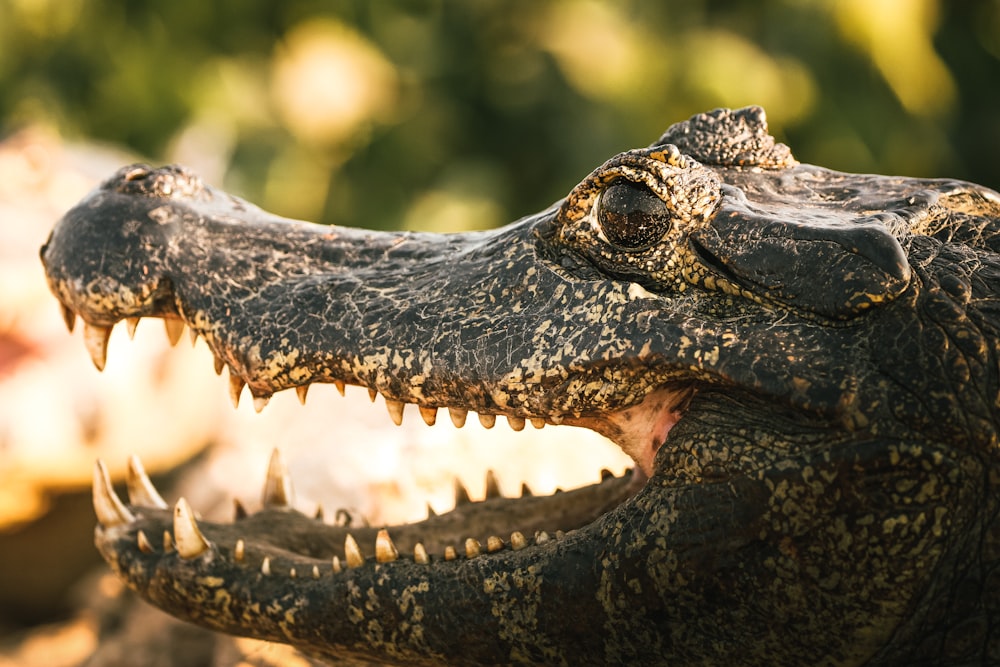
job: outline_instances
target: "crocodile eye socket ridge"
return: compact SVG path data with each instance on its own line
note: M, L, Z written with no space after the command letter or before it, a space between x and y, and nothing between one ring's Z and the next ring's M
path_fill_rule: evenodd
M649 247L660 240L672 225L671 215L665 203L645 185L623 179L619 179L610 184L601 194L597 206L597 221L608 242L621 249L630 251L641 250Z

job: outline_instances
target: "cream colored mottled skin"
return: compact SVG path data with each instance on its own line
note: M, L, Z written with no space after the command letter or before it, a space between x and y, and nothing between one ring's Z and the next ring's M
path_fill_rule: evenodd
M183 499L170 511L134 463L127 506L117 499L100 465L94 478L98 549L133 590L173 614L218 630L287 642L327 659L399 664L940 665L1000 664L1000 370L1000 196L971 183L838 173L799 163L768 134L762 109L710 111L673 126L652 146L613 157L551 209L492 232L450 235L368 232L282 220L203 184L183 168L125 167L66 215L41 251L50 285L72 323L80 315L94 362L102 366L109 327L121 319L155 316L190 326L209 343L237 391L247 384L259 405L276 391L321 382L362 385L383 394L395 420L403 403L416 403L429 422L445 407L458 424L473 410L484 420L581 425L608 435L637 461L634 474L554 497L489 498L415 525L374 529L325 523L290 510L286 475L274 459L261 510L226 526L196 521Z

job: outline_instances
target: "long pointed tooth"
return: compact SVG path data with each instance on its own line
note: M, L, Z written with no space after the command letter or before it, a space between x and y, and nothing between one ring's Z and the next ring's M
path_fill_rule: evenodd
M214 370L216 375L219 376L225 366L225 362L217 355L213 353Z
M486 498L500 498L504 496L500 490L498 481L493 470L488 470L486 474Z
M111 332L111 327L106 327L89 324L85 320L83 337L85 345L94 365L99 371L103 371L106 363L107 349L108 342Z
M314 514L314 519L323 523L325 514L322 504L317 504L316 510Z
M240 396L245 383L241 377L231 368L229 370L229 391L231 400L234 408L238 408L240 400Z
M419 406L419 413L428 426L433 426L436 422L436 418L438 409L435 407L431 407Z
M178 553L182 558L191 559L209 550L210 545L198 527L190 507L186 500L182 497L177 502L174 509L174 519L173 524L175 541Z
M334 380L334 384L337 390L342 397L345 396L346 388L345 382L341 380Z
M461 428L465 425L467 418L468 410L460 408L450 407L448 409L450 418L453 424L457 428Z
M160 495L145 472L141 462L134 453L129 459L127 476L126 480L130 504L134 506L154 507L168 510L169 506Z
M376 561L380 563L386 563L395 561L398 557L398 552L386 529L380 529L377 534L376 538L375 549Z
M427 504L427 514L428 518L434 517L438 516L436 512L431 505L429 501Z
M69 332L72 333L75 327L76 315L74 311L69 307L61 303L60 304L60 311L64 322Z
M527 544L526 538L524 536L520 531L516 531L511 534L510 539L511 546L514 551L517 551L524 548Z
M545 422L544 418L537 417L535 418L531 418L530 421L533 427L537 429L541 429L545 427Z
M312 570L312 578L315 579L319 579L320 577L320 573L319 569L317 565L313 565Z
M295 388L296 393L299 401L301 405L306 405L306 400L308 391L310 385L304 384L305 385L300 385Z
M234 521L239 521L244 519L248 516L248 512L242 502L237 498L233 498L234 510Z
M270 557L264 557L261 567L261 572L264 576L268 576L271 574L270 561Z
M137 545L139 549L142 553L152 553L154 550L145 533L140 529L137 534Z
M391 419L397 426L401 425L403 418L403 412L404 404L398 401L386 398L385 403Z
M467 538L465 541L465 549L466 557L470 559L478 557L481 553L481 544L475 538Z
M135 520L134 516L124 505L113 489L107 469L103 461L99 460L95 464L93 479L93 502L95 513L101 525L106 528L129 523Z
M127 332L130 340L133 340L138 325L140 321L140 317L127 317L126 322Z
M175 346L180 339L184 331L185 325L183 320L175 318L164 318L163 320L167 336L171 346Z
M290 507L294 502L294 495L290 476L288 475L287 468L279 451L276 447L272 452L269 462L266 479L262 493L262 505L266 507Z
M370 399L370 401L374 403L378 395L378 393L376 389L370 388L369 387L368 392Z
M162 539L163 545L163 549L165 553L169 553L173 551L174 545L172 537L169 531L164 529Z
M490 429L495 425L496 415L486 414L479 413L478 417L480 422L483 427Z
M331 567L334 574L338 574L342 571L342 567L341 562L338 556L334 555L331 560Z
M417 542L414 547L413 555L415 563L422 564L429 564L429 558L425 548L420 542Z
M356 541L350 533L346 535L344 547L347 566L351 568L356 568L364 564L364 558Z
M259 414L270 401L270 396L253 396L253 403L255 412Z
M491 553L498 551L503 549L504 545L504 541L498 536L493 535L488 537L487 544L487 551Z
M236 543L234 548L233 557L236 562L243 562L245 555L245 543L243 539L238 539Z
M196 345L199 335L196 329L195 330L192 326L189 330L189 335L192 347Z
M455 506L457 507L461 505L469 504L471 501L467 490L457 477L454 484L455 488Z
M508 415L507 418L508 423L511 429L518 432L523 430L525 426L525 420L523 417Z

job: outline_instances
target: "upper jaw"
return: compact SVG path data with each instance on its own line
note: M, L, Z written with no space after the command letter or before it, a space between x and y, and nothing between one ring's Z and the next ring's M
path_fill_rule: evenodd
M260 404L277 391L322 382L361 385L385 396L392 412L415 402L427 420L441 407L507 418L581 425L599 431L619 443L648 475L656 452L681 414L681 383L693 381L743 385L784 399L797 392L804 408L839 410L839 397L824 394L826 369L808 351L794 349L803 339L833 350L837 342L805 336L793 327L757 329L716 317L726 297L706 292L698 300L651 292L636 283L593 275L574 277L562 269L545 235L556 209L491 232L450 235L370 232L285 220L201 184L186 171L167 169L147 173L127 167L65 215L41 251L49 283L73 321L78 313L88 325L86 339L100 367L110 328L119 320L150 316L183 322L214 349L217 367L227 366L237 395L245 382ZM765 359L775 344L787 345L787 362L771 373L740 365L739 359ZM812 360L796 369L795 359Z

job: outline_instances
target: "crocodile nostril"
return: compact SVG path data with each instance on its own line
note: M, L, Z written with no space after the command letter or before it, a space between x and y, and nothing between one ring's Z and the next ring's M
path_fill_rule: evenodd
M124 178L125 181L133 181L142 180L148 177L151 169L143 165L138 165L125 173Z

